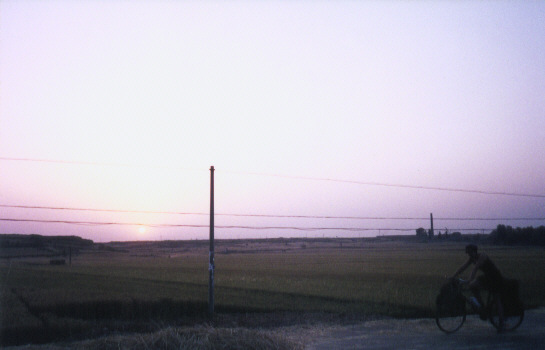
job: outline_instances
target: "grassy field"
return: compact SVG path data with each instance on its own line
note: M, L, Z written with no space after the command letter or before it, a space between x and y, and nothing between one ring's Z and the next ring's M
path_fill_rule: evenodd
M219 241L216 247L215 306L218 321L228 319L232 324L248 322L257 327L281 326L291 322L308 322L306 315L343 315L350 318L383 316L400 317L432 317L436 293L447 275L452 274L465 260L462 243L411 243L362 240L277 240L273 241ZM1 308L1 335L3 344L42 342L65 338L96 337L112 331L155 331L173 325L194 325L200 322L212 322L206 318L208 295L208 249L205 242L195 242L162 244L156 243L117 243L86 250L73 257L71 265L54 266L45 258L3 259L0 264ZM527 307L545 306L545 256L543 248L483 246L507 277L521 279L523 301ZM254 315L251 322L239 315Z

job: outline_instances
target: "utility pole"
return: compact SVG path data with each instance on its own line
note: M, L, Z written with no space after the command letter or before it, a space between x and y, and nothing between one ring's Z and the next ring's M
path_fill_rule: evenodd
M434 235L433 217L433 215L434 214L430 213L430 219L431 227L429 235L429 239L432 239Z
M214 170L214 166L211 166L210 171L210 234L209 241L210 245L209 252L209 303L208 310L209 316L213 316L214 312L214 271L215 267L214 260Z

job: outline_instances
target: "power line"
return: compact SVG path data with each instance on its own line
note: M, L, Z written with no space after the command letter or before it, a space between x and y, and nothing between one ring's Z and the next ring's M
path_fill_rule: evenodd
M180 224L152 224L140 223L118 222L113 221L109 222L83 221L65 220L56 220L34 219L28 219L6 218L0 218L0 221L17 222L43 223L71 224L86 225L107 226L111 225L132 226L164 227L208 227L208 225L202 225Z
M103 212L126 213L132 213L155 214L164 214L187 215L209 215L208 213L192 212L184 212L162 211L155 211L133 210L104 209L88 208L64 207L42 206L13 205L8 205L0 204L0 207L10 208L31 209L61 210L74 211L80 211Z
M377 220L429 220L429 217L388 217L378 216L374 217L370 216L331 216L309 215L290 215L268 214L247 214L225 213L216 213L215 216L250 217L279 218L325 219ZM108 212L121 213L163 214L180 215L189 215L208 216L210 213L198 212L186 212L164 211L125 210L113 209L80 208L72 207L37 206L21 205L16 205L0 204L0 207L8 208L31 209L59 210L74 211ZM495 217L487 218L467 217L463 218L451 217L435 217L434 220L465 221L536 221L545 220L545 217L540 218L522 217L524 218L508 217Z
M87 225L96 226L109 226L113 225L128 226L142 226L160 228L208 228L210 225L184 224L153 224L139 223L117 222L106 222L84 221L60 220L24 219L8 218L0 218L0 221L38 223L65 224ZM322 231L326 230L347 231L357 232L360 231L376 231L380 230L385 231L396 231L405 232L414 231L414 228L371 228L349 227L308 227L286 226L252 226L230 225L216 225L215 228L224 229L241 229L264 230L287 230L310 231ZM458 229L450 229L454 231L480 231L485 230L490 231L494 229L478 228L462 228Z
M392 187L399 188L418 189L442 191L455 192L470 193L492 195L515 196L520 197L545 198L545 194L533 194L509 192L489 191L468 189L452 188L442 187L424 186L414 185L396 184L373 182L350 180L327 178L322 178L298 176L250 172L232 171L226 171L222 171L228 173L275 177L285 178L318 181L324 181L355 184L373 186Z
M62 160L44 159L27 158L5 157L0 157L0 160L5 161L35 162L42 163L64 164L71 165L101 166L116 167L129 167L150 168L176 170L199 171L204 171L203 169L169 166L145 164L126 163L104 162L77 161Z
M509 192L479 190L428 186L397 184L375 182L325 178L299 176L251 172L220 170L220 172L227 173L249 175L286 178L291 179L318 181L323 181L354 184L363 185L413 189L468 193L491 195L514 196L518 197L545 198L545 194L536 194ZM182 169L180 170L205 171L202 169L193 169L173 167L129 164L119 163L103 163L95 162L73 161L42 159L26 158L4 157L0 157L0 160L9 161L39 162L64 164L87 165L135 167L149 167L169 169Z

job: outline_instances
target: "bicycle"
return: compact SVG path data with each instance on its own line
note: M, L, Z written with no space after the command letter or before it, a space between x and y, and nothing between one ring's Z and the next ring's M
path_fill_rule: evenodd
M483 321L489 320L496 329L501 332L506 331L512 331L519 327L523 320L524 316L524 309L521 301L518 295L518 281L514 280L505 280L503 289L500 294L503 307L504 320L503 325L500 322L497 305L499 304L497 298L493 293L488 292L485 305L478 309L472 303L469 297L463 293L468 291L462 287L467 282L458 278L452 278L442 287L440 292L436 299L436 322L439 329L448 334L453 333L460 329L465 322L468 311L466 305L470 305L474 312L478 313Z

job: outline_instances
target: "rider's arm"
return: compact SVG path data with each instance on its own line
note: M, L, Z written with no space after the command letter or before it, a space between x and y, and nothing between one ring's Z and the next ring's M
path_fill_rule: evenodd
M471 259L468 259L455 273L453 277L454 278L458 277L462 272L464 272L471 263Z
M487 258L487 255L483 253L481 253L471 273L469 280L470 283L475 279L477 272L482 265L483 265Z

